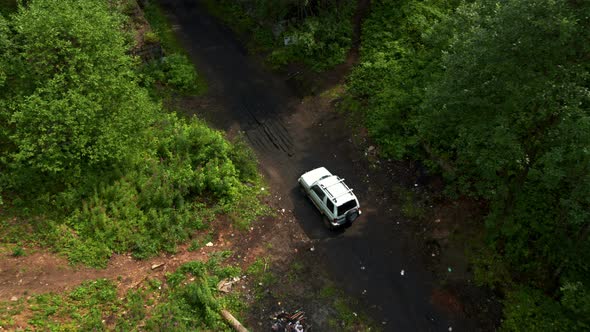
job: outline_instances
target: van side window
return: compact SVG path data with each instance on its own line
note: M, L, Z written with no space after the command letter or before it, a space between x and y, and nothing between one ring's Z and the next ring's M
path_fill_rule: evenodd
M325 193L316 185L311 188L317 195L320 199L321 200L323 200L325 196Z
M333 213L334 211L334 205L330 199L328 199L326 205L328 210Z

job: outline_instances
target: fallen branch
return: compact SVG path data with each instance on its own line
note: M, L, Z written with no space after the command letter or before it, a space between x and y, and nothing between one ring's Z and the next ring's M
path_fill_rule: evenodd
M146 280L148 276L147 275L145 276L131 287L131 289L134 289L138 287Z
M152 271L153 270L165 265L165 263L158 263L160 264L155 264L151 266Z
M233 327L235 331L240 332L248 332L248 330L232 315L226 310L222 308L221 313L221 314L226 321L227 321L229 325Z

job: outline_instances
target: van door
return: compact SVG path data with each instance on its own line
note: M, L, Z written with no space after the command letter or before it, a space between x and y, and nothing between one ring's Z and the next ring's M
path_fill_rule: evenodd
M320 189L318 185L315 185L311 187L310 193L310 197L312 201L320 211L323 214L325 214L325 208L324 201L326 197L325 193Z

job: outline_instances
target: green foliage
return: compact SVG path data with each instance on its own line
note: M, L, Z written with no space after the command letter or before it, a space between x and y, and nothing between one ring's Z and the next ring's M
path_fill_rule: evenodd
M0 0L0 15L7 15L16 11L17 7L17 1L15 0Z
M590 307L590 297L586 289L581 283L566 283L561 289L562 297L561 303L555 301L538 290L526 287L522 287L508 294L505 303L505 307L506 318L502 328L508 331L587 331L590 327L590 320L588 315Z
M402 214L406 217L415 220L419 220L425 217L426 213L426 204L416 192L410 189L399 187L393 189L394 193L402 203L401 210Z
M244 184L240 174L241 170L234 165L231 157L234 147L218 132L210 129L200 121L194 120L187 123L169 114L158 131L152 132L158 141L157 154L144 160L145 164L130 171L125 177L110 183L100 183L92 196L84 198L83 206L75 209L66 219L66 224L57 228L54 243L55 247L67 254L71 261L103 267L112 252L125 252L131 250L136 258L151 257L160 251L175 252L177 243L188 240L191 231L203 229L214 214L214 208L209 208L205 205L218 200L220 211L228 210L227 206L243 206L242 200L252 189ZM248 200L254 210L259 205L254 194L252 199ZM246 209L237 214L242 217L250 210ZM75 201L79 200L78 195L73 195Z
M175 35L170 23L157 4L150 2L144 9L145 16L153 30L148 32L143 36L146 43L160 43L165 52L166 56L161 59L157 59L143 65L142 70L144 82L149 86L153 86L155 82L162 85L169 90L175 91L185 95L197 95L206 91L206 82L198 75L195 67L180 44Z
M288 39L290 43L276 48L269 56L269 61L276 66L283 66L291 62L302 62L314 70L319 71L325 70L344 62L348 51L352 43L352 22L351 18L355 7L353 1L345 1L343 5L336 8L327 8L316 16L308 17L300 23L289 27L281 35L282 39Z
M459 171L453 175L460 190L491 200L492 208L487 223L491 242L511 271L535 287L545 288L561 275L556 270L577 275L587 270L588 227L590 222L588 193L590 158L586 148L590 145L590 114L587 106L590 102L588 64L580 61L590 49L582 40L590 35L579 17L590 11L590 6L573 7L563 1L514 1L500 6L493 2L483 1L461 7L456 24L472 27L458 32L443 60L446 71L439 81L429 87L419 128L420 136L429 143L436 153L450 155ZM532 19L527 21L513 20L524 15Z
M161 105L153 101L139 84L137 63L127 55L129 47L120 31L122 20L116 10L103 2L38 0L30 3L7 21L0 16L0 86L0 119L0 171L0 184L3 191L11 194L6 216L13 215L17 221L2 222L1 238L13 242L34 239L35 243L49 246L68 257L71 262L103 267L113 253L132 252L136 258L147 258L161 251L174 252L177 244L190 238L193 232L203 229L216 213L228 212L244 226L265 211L258 199L259 178L254 155L242 141L232 145L220 132L210 129L202 121L180 119L163 111ZM188 90L196 77L186 57L177 54L165 57L159 70L163 70L162 81Z
M16 246L12 252L12 256L15 257L20 257L25 255L26 254L23 248L19 246Z
M205 0L204 3L209 11L214 15L230 26L240 34L247 34L260 28L257 24L254 16L248 14L243 5L235 1L229 0Z
M146 324L147 330L162 330L181 331L206 329L220 331L230 330L219 314L220 309L236 302L231 298L217 298L214 294L217 284L222 278L238 275L240 271L230 267L223 268L219 266L219 261L209 262L205 263L199 262L192 262L182 265L175 273L168 275L167 279L171 289L165 295L166 301L156 306Z
M126 54L127 48L123 34L117 32L122 23L120 17L111 12L106 3L100 2L43 0L32 2L12 17L8 37L9 48L3 50L2 58L4 78L9 82L0 94L3 106L0 112L0 123L4 124L0 133L0 143L5 154L1 161L4 168L10 169L2 179L11 186L31 190L42 188L48 190L62 188L80 179L84 174L123 164L134 158L142 147L145 134L157 109L146 93L137 86L133 59Z
M160 42L160 38L159 38L158 34L152 31L149 31L144 34L144 42L148 44L154 44Z
M155 3L150 1L144 8L144 16L149 23L153 33L157 36L163 48L172 54L184 54L184 50L176 37L171 25L162 11Z
M106 317L116 314L116 306L121 304L117 297L116 286L111 281L104 279L97 279L99 280L86 282L69 293L60 295L51 293L36 296L31 299L28 304L29 308L33 313L28 323L37 329L66 331L64 330L104 330L106 326L103 322Z
M349 90L365 107L353 102L347 103L364 115L369 133L379 143L384 154L399 158L410 156L431 159L426 162L441 171L456 192L490 201L490 212L486 219L488 241L481 257L475 259L478 281L494 286L502 286L509 294L505 310L506 319L505 328L512 330L586 330L588 305L584 291L590 283L588 276L590 217L590 112L590 67L586 57L590 52L589 3L558 0L524 0L504 2L480 0L459 4L454 1L382 1L372 3L372 11L363 28L362 62L349 79Z
M282 67L290 63L302 63L316 71L326 70L345 61L346 55L352 44L353 24L352 19L356 2L351 0L341 1L318 1L314 2L292 1L253 0L236 3L235 1L224 0L220 1L205 1L209 11L224 21L240 34L250 35L252 40L251 48L265 51L269 54L267 59L273 67Z
M171 54L160 59L150 62L146 71L155 81L172 88L184 94L195 94L199 92L202 87L193 65L185 55L177 54Z
M406 155L415 155L420 142L416 132L417 115L420 104L424 97L424 88L440 71L439 62L441 47L445 45L448 35L441 23L449 16L457 2L453 0L443 1L382 0L371 2L371 12L363 23L362 34L361 57L360 64L353 70L348 82L348 89L354 98L361 99L366 103L365 107L347 107L350 112L362 112L369 133L381 147L383 155L401 158Z
M133 331L140 330L175 331L201 330L214 331L230 331L218 312L222 308L227 308L237 315L244 306L234 295L218 296L216 285L222 278L238 276L241 269L231 266L221 266L222 258L212 261L186 263L167 276L166 285L157 279L152 279L120 297L115 282L105 279L87 281L70 292L59 294L52 293L32 296L29 300L20 299L16 302L0 303L0 321L5 329L18 329L11 317L24 312L30 328L54 331L100 330Z

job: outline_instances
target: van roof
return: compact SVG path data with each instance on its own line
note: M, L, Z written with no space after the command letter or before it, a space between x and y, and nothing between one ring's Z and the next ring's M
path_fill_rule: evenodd
M337 176L333 175L322 179L317 183L328 193L328 197L334 202L337 207L351 200L356 199L350 188L342 181L345 181Z

